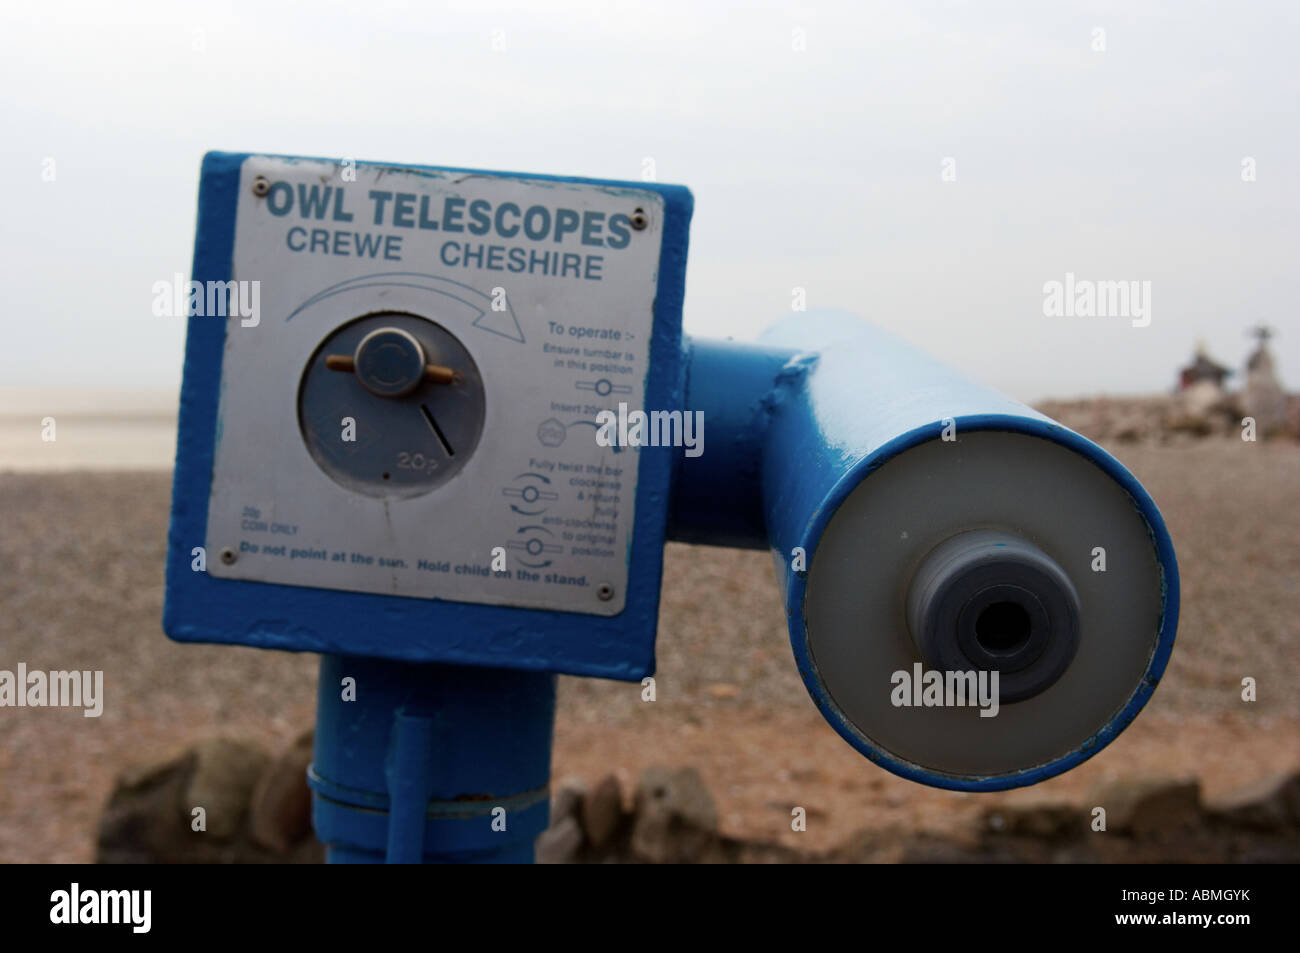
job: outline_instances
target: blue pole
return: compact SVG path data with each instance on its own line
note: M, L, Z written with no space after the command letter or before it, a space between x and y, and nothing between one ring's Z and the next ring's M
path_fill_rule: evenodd
M532 862L534 838L546 827L555 690L554 674L326 655L322 657L314 756L308 779L313 791L313 820L330 862Z

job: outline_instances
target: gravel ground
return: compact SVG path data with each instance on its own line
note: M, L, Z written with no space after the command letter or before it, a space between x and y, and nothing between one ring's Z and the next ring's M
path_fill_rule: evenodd
M727 832L821 850L870 825L950 829L995 799L1079 795L1098 780L1136 772L1198 775L1211 795L1300 763L1300 628L1296 616L1300 553L1300 446L1215 439L1177 446L1125 445L1112 449L1146 484L1163 509L1179 552L1184 602L1177 647L1161 688L1138 722L1107 751L1067 776L1010 795L960 795L912 785L868 764L834 734L814 709L794 669L768 555L672 545L667 552L658 651L657 702L643 703L638 685L562 678L555 750L555 775L618 773L628 784L649 763L697 764L716 795ZM251 738L275 749L313 720L315 657L246 649L173 644L159 630L170 476L156 473L0 474L0 668L103 669L107 701L102 718L88 719L76 710L0 708L0 862L90 860L99 810L123 765L159 760L202 737L224 734ZM1259 702L1240 702L1240 680L1249 674L1259 681ZM799 804L808 810L808 832L789 831L790 808Z

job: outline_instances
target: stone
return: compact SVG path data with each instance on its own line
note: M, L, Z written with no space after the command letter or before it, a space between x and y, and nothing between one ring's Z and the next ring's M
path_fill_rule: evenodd
M251 794L249 825L252 839L259 845L275 851L284 852L311 833L311 793L305 776L311 762L314 731L308 731L303 734L264 771Z
M1162 834L1198 825L1202 819L1199 779L1194 778L1134 777L1117 780L1095 790L1090 804L1105 808L1107 831L1129 833L1139 837Z
M583 844L583 834L578 822L572 815L562 817L559 822L541 833L537 838L534 845L535 862L539 864L562 864L575 862Z
M622 793L617 777L611 774L606 776L590 791L582 798L580 817L582 827L588 842L596 849L603 848L619 827L623 816Z
M323 849L314 837L303 837L286 852L269 850L251 838L248 824L237 821L233 835L223 840L212 836L212 821L221 822L232 815L248 815L247 801L263 772L253 776L259 764L262 772L269 770L273 762L254 745L228 741L199 745L166 762L124 770L119 776L100 820L96 852L97 863L318 863L323 861ZM193 830L192 806L204 806L206 831ZM234 765L234 783L229 784L220 772L223 765ZM207 779L200 775L200 761L206 762ZM194 796L204 799L195 804Z
M686 767L673 772L664 767L655 766L646 769L639 782L635 800L635 816L632 834L632 850L639 858L656 863L689 863L700 859L717 841L718 817L716 806L700 775L694 768Z
M180 815L176 807L193 772L195 757L192 750L174 759L145 767L129 767L120 775L100 820L96 857L97 863L151 863L173 858L184 851L192 836L187 818Z
M586 793L586 784L580 777L568 777L557 786L552 795L550 807L550 826L555 826L561 818L577 815L581 802Z
M987 830L1003 836L1024 837L1052 840L1069 840L1089 830L1090 814L1074 805L1049 801L1031 801L1023 803L1009 804L990 809L984 813L984 826Z
M1264 777L1208 805L1207 810L1215 819L1232 826L1261 830L1278 831L1300 828L1300 772L1293 771Z
M188 821L194 807L204 807L206 816L206 836L215 841L229 840L239 832L247 815L253 789L270 763L270 758L264 751L253 745L229 739L217 738L200 743L193 749L196 759L193 775L186 787L179 806L181 813Z

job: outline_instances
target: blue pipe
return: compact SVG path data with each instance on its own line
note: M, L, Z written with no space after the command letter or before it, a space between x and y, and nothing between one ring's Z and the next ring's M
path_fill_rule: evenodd
M686 343L686 411L701 411L707 432L704 452L697 457L678 456L675 461L674 484L668 523L668 537L684 542L743 548L765 548L768 544L765 526L761 464L763 440L779 399L783 369L797 353L796 349L689 338Z

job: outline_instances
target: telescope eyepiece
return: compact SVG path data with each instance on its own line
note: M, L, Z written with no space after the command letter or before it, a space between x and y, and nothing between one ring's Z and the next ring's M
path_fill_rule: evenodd
M908 590L907 619L915 646L928 667L944 671L999 671L1000 701L1010 703L1033 697L1054 684L1068 668L1079 645L1079 597L1068 576L1055 561L1032 543L1009 533L987 530L958 533L935 548L919 565Z

